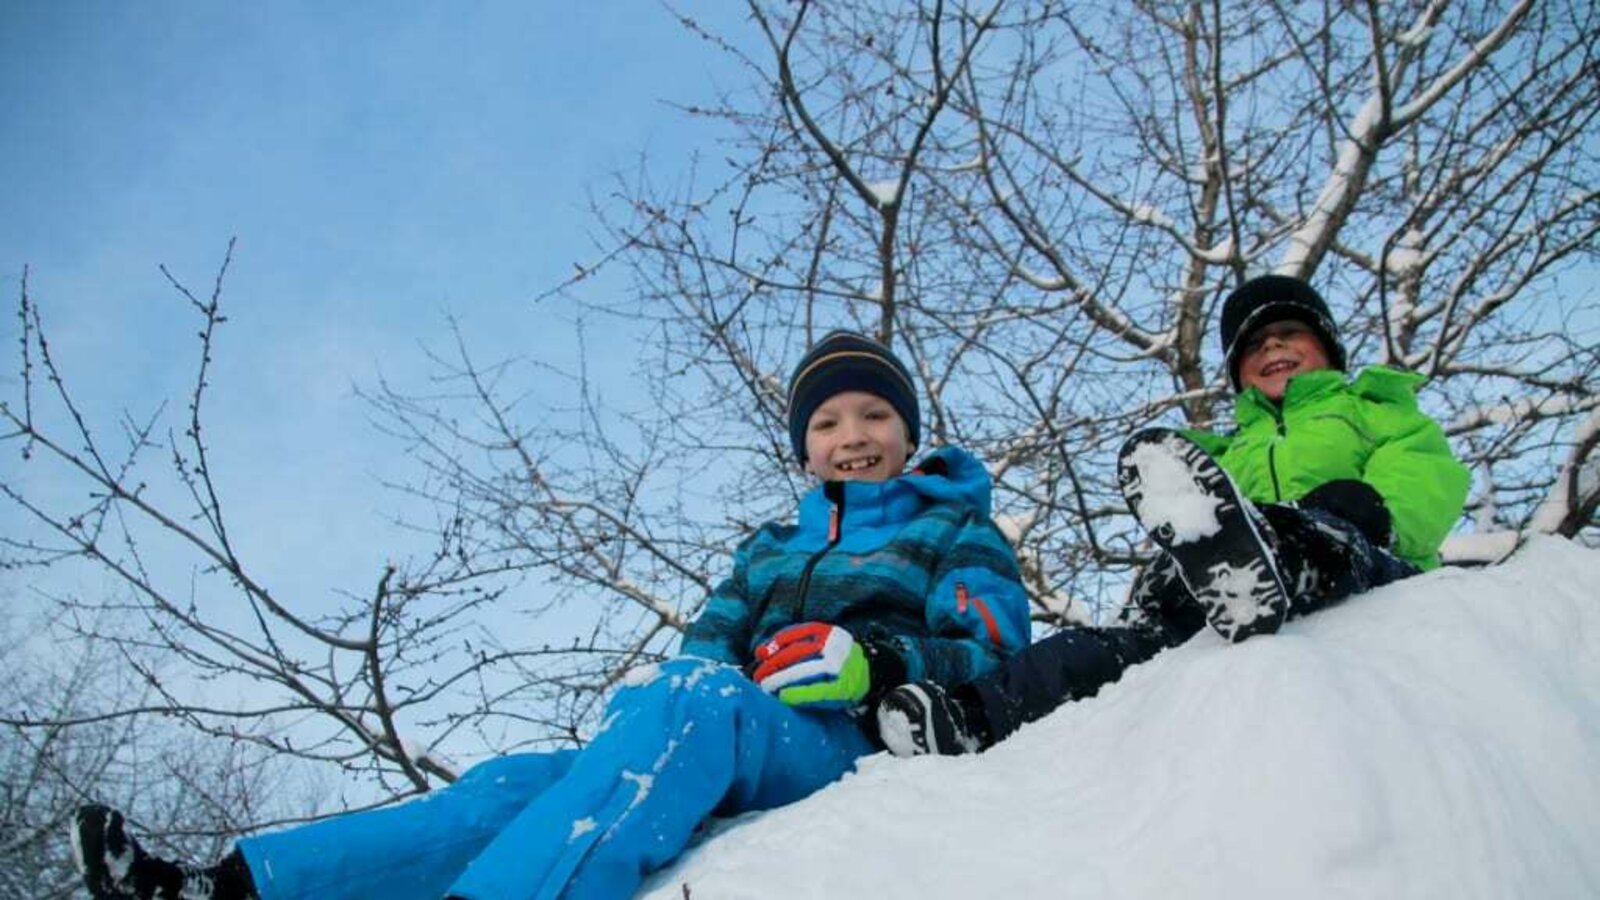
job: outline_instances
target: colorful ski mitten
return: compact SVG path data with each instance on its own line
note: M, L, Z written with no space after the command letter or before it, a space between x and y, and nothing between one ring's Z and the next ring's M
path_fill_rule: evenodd
M257 900L252 878L241 854L236 850L213 867L193 868L150 855L126 832L124 815L103 805L87 805L77 810L72 836L74 854L86 887L94 900Z
M1174 430L1154 428L1137 432L1123 445L1118 462L1119 482L1130 509L1153 538L1177 562L1179 576L1202 607L1212 628L1232 643L1276 631L1285 619L1291 595L1275 559L1270 528L1258 510L1240 494L1224 470L1198 446Z
M880 739L892 754L904 757L922 755L957 755L977 752L985 748L987 729L982 727L983 714L976 704L963 703L933 682L918 682L899 686L888 692L878 704L876 715Z
M819 622L808 622L783 628L756 650L756 666L751 676L763 690L789 705L829 708L854 708L866 698L872 682L869 662L863 646L844 628Z

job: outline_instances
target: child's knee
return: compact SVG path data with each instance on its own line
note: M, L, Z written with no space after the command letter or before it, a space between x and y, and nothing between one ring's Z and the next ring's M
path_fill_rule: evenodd
M619 697L642 691L658 694L673 701L680 701L692 698L698 703L725 699L731 701L747 691L759 690L736 666L689 657L679 657L631 671L625 679Z
M478 764L467 770L454 786L457 790L480 791L514 791L525 785L542 786L556 779L570 767L571 755L576 751L564 750L545 753L520 753L494 757Z
M709 735L740 719L739 711L752 703L762 702L751 694L766 696L734 666L690 658L677 658L631 673L609 704L602 730L666 727L675 731L689 727Z

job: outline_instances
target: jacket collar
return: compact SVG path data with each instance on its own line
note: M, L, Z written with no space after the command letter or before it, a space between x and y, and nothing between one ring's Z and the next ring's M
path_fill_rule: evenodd
M989 512L991 482L986 469L974 456L958 448L948 447L936 451L909 473L881 482L832 482L816 485L801 498L798 517L800 530L808 532L828 532L835 506L842 506L841 528L884 526L903 523L917 516L927 506L937 503L953 503L970 507L984 515Z
M1322 369L1295 375L1289 379L1282 403L1275 403L1257 388L1251 387L1239 395L1235 408L1235 413L1238 424L1244 426L1265 418L1276 419L1283 415L1283 410L1325 397L1344 389L1347 385L1345 373L1334 369Z

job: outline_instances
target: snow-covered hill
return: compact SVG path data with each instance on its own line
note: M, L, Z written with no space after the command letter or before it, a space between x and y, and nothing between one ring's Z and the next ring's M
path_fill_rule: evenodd
M964 898L975 897L1279 898L1600 897L1600 552L1546 538L1495 569L1439 571L1368 595L1259 639L1230 648L1208 632L1138 668L1094 699L1070 705L980 757L866 760L858 772L801 804L733 821L650 884L650 898L711 900L762 897Z

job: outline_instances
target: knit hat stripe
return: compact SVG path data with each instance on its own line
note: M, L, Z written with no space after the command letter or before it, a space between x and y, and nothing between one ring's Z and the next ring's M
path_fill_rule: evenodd
M797 389L805 382L806 378L822 366L849 358L855 358L871 362L883 362L880 354L854 350L841 350L829 353L813 361L802 370L796 373L792 381L788 401L790 405L794 404ZM887 370L893 373L902 383L906 390L914 392L916 388L905 373L892 366L885 366Z

